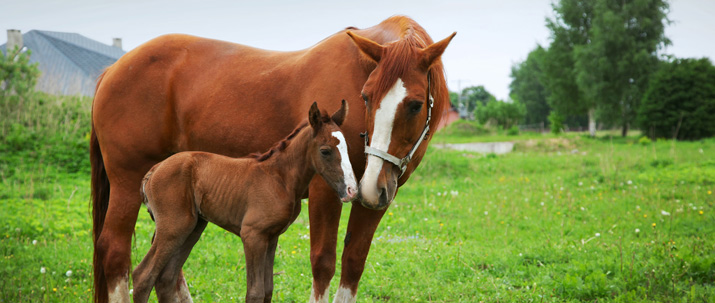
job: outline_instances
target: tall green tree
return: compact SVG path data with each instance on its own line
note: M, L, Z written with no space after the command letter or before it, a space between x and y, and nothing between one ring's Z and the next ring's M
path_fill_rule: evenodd
M544 85L544 74L542 66L546 50L538 44L535 49L530 52L525 61L512 66L510 77L513 79L510 85L510 94L513 99L524 105L525 110L524 122L527 124L537 124L541 123L548 124L548 118L551 108L547 101L548 94Z
M595 116L596 100L583 93L576 80L578 74L574 56L574 49L590 42L590 31L594 14L593 1L575 0L563 0L552 4L555 18L546 20L546 25L551 33L551 42L543 60L544 84L549 93L547 99L550 106L562 117L571 116L589 115L589 131L593 137L595 133Z
M574 46L573 54L576 73L576 82L585 99L594 101L598 119L612 125L621 125L622 135L626 135L629 127L634 121L639 104L648 83L649 76L654 72L658 62L657 51L670 42L664 35L664 28L667 23L668 2L661 0L640 0L634 1L612 0L591 1L593 13L586 43Z

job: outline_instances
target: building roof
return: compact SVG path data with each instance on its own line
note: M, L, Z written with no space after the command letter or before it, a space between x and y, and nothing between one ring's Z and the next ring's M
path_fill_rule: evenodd
M36 89L54 94L73 95L80 94L89 96L93 95L97 78L105 68L112 64L125 53L122 49L104 44L75 33L68 33L36 30L32 30L23 34L23 46L31 51L30 62L37 63L41 73ZM0 51L6 52L6 44L0 45Z

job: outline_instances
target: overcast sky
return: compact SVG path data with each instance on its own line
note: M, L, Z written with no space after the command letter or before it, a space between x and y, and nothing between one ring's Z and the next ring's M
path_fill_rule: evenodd
M129 50L159 35L170 33L184 33L229 41L273 50L294 50L306 48L349 25L363 28L373 26L391 15L400 14L410 16L423 26L436 42L457 30L457 35L443 55L450 89L456 91L467 86L482 85L499 99L508 98L511 66L525 59L527 55L537 44L548 45L549 33L545 26L545 18L552 16L551 0L449 0L429 1L423 0L399 1L377 0L344 1L328 0L302 1L253 1L111 0L0 0L0 29L20 29L23 33L34 29L77 33L107 44L115 37L122 37L124 50ZM679 57L704 57L715 58L715 0L672 0L669 18L675 23L667 28L666 34L674 43L664 51ZM8 37L0 33L0 44L4 44Z

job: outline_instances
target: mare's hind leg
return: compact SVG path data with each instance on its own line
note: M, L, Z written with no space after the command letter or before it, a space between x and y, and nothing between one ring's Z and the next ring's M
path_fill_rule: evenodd
M180 249L179 253L174 255L164 268L157 281L155 289L159 302L193 302L185 279L183 275L182 268L188 257L192 249L199 239L207 224L206 220L199 218L195 228L188 237Z
M131 268L131 243L136 221L141 205L141 198L138 190L141 179L141 173L113 170L115 174L119 174L125 177L125 182L112 182L108 207L104 223L95 248L98 259L103 269L103 273L106 280L108 292L108 302L129 302L128 281L129 272Z
M197 224L197 219L195 214L189 215L184 214L178 215L168 214L166 219L171 219L171 222L166 222L163 216L167 215L159 211L155 210L154 214L156 219L156 233L154 241L149 251L145 257L133 272L133 278L134 292L133 294L134 302L147 302L152 289L154 286L159 275L165 268L171 259L181 252L178 251L185 243Z

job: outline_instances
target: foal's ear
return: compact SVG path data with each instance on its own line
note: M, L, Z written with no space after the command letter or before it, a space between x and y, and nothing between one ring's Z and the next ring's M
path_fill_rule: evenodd
M380 62L381 58L384 47L373 41L369 39L360 36L356 34L351 31L346 31L347 35L351 38L358 48L371 59L376 62Z
M335 123L336 125L341 126L343 123L346 117L348 109L348 105L344 99L342 101L341 108L334 113L331 118Z
M309 113L309 122L312 128L316 131L322 126L323 122L321 118L321 114L317 104L317 102L314 102L311 107Z
M450 35L450 36L427 47L422 50L423 55L422 64L425 69L429 69L429 68L443 53L453 38L456 34L456 32Z

